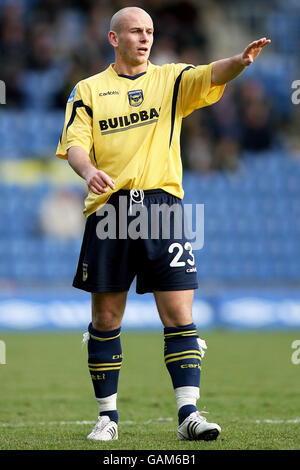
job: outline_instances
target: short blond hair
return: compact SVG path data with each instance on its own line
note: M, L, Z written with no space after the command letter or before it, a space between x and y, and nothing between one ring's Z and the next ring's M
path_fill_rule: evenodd
M152 19L151 17L146 11L139 7L126 7L117 11L112 17L110 23L110 30L119 33L121 29L121 24L122 20L127 13L134 12L142 12L148 16Z

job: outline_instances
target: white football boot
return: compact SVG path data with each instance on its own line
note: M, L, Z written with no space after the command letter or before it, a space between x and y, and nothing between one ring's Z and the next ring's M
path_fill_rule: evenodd
M118 426L115 422L110 420L109 416L105 415L98 417L98 421L95 426L91 433L87 436L87 439L92 440L98 441L102 441L117 440L118 438Z
M178 432L177 434L178 440L206 440L204 441L216 440L218 436L221 431L221 427L215 423L209 423L202 415L203 411L197 411L190 414L178 427Z

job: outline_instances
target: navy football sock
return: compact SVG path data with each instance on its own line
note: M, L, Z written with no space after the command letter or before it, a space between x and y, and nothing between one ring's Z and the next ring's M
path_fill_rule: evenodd
M164 327L165 348L164 355L165 363L171 377L176 397L178 408L178 416L179 424L190 414L197 410L196 405L196 401L199 396L200 379L201 371L201 354L198 342L198 335L195 325L192 323L188 325L177 327Z
M118 423L118 411L116 410L112 410L114 411L104 411L100 412L99 416L100 415L101 416L108 415L111 420L112 421L116 421L114 422Z
M120 339L120 334L121 328L110 331L102 332L93 328L91 322L88 329L89 334L88 349L88 365L93 384L96 399L99 405L100 416L107 415L114 421L118 423L118 414L116 404L118 384L119 374L122 362L122 351Z
M186 418L188 416L193 412L197 411L197 409L195 405L185 405L181 407L178 412L178 424L180 425Z

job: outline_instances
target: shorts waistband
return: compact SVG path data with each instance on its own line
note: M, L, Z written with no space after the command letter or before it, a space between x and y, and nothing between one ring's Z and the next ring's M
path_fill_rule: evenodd
M148 195L161 193L165 193L167 192L162 189L158 188L159 189L154 189L142 190L145 196ZM130 190L121 189L114 193L114 194L119 195L125 195L130 196ZM138 188L137 191L140 191Z

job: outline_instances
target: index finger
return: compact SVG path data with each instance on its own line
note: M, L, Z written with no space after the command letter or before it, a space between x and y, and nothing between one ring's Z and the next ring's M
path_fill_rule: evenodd
M108 175L104 173L102 176L102 180L112 189L114 190L115 188L114 182Z

